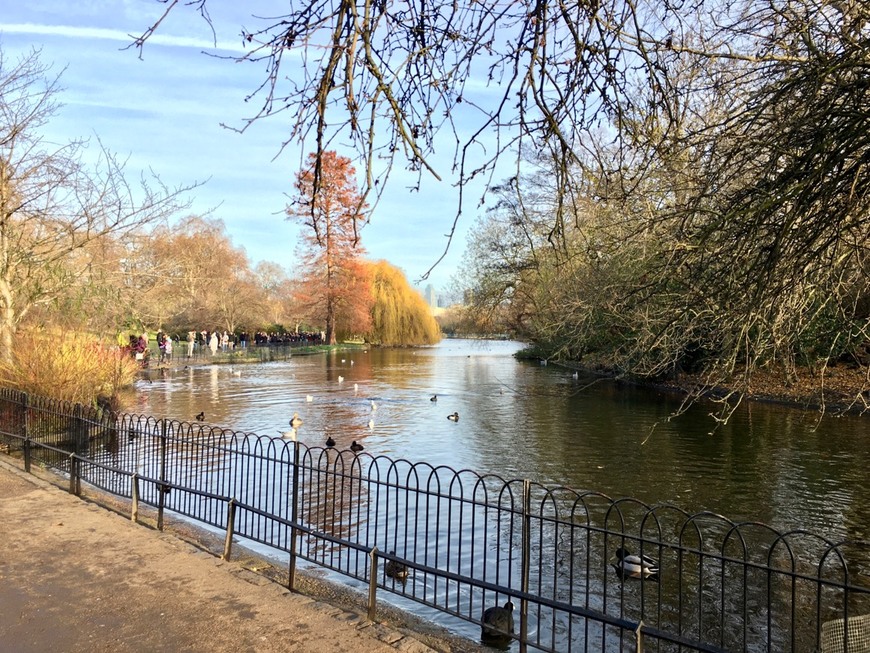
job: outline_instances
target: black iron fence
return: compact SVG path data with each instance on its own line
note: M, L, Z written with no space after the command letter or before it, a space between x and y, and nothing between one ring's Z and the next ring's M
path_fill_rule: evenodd
M374 617L378 592L391 592L401 604L425 615L446 614L457 623L480 625L485 608L513 603L514 632L497 645L554 652L579 651L869 651L870 639L870 541L833 541L804 530L781 532L761 523L736 523L713 513L690 514L672 505L648 506L643 502L443 467L331 449L189 423L107 412L0 389L0 444L23 455L25 467L41 464L67 473L73 493L84 482L131 500L134 517L141 502L157 508L160 528L166 510L226 531L226 557L235 535L288 554L291 589L299 562L325 567L368 587L370 616ZM652 559L632 568L629 554Z

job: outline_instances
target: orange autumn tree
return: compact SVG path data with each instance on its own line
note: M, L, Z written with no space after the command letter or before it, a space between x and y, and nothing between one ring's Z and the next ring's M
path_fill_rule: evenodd
M335 345L337 333L360 334L369 331L371 296L370 286L362 258L364 251L360 243L359 231L363 223L367 206L357 190L354 168L349 158L341 156L333 151L327 151L319 160L315 154L310 154L306 166L296 174L295 194L286 209L288 219L300 222L303 227L299 254L300 284L297 295L312 321L325 325L325 343Z

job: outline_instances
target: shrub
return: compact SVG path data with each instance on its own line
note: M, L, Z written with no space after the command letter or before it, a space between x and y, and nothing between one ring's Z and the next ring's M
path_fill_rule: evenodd
M45 333L41 331L17 334L11 363L0 365L0 384L26 392L78 403L89 404L95 403L98 397L114 398L122 388L132 385L139 370L136 361L116 346L111 347L86 334L71 332Z

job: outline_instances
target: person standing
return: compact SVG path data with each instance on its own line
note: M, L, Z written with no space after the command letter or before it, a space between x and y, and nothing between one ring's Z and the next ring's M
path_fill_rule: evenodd
M190 359L193 355L197 332L190 330L187 335L187 358Z
M219 344L217 333L214 331L211 335L209 342L209 347L213 356L216 355Z

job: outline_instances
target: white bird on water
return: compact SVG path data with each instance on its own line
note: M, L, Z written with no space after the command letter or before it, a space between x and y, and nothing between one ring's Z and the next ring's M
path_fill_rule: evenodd
M297 441L297 432L295 428L291 427L289 430L282 433L282 438L295 442Z
M343 383L344 381L344 377L342 376L338 376L338 383Z
M314 399L312 395L307 395L306 397L306 401L310 403L311 402L313 402L313 398Z
M377 406L376 402L372 401L371 402L371 409L372 411L376 411L378 407Z

